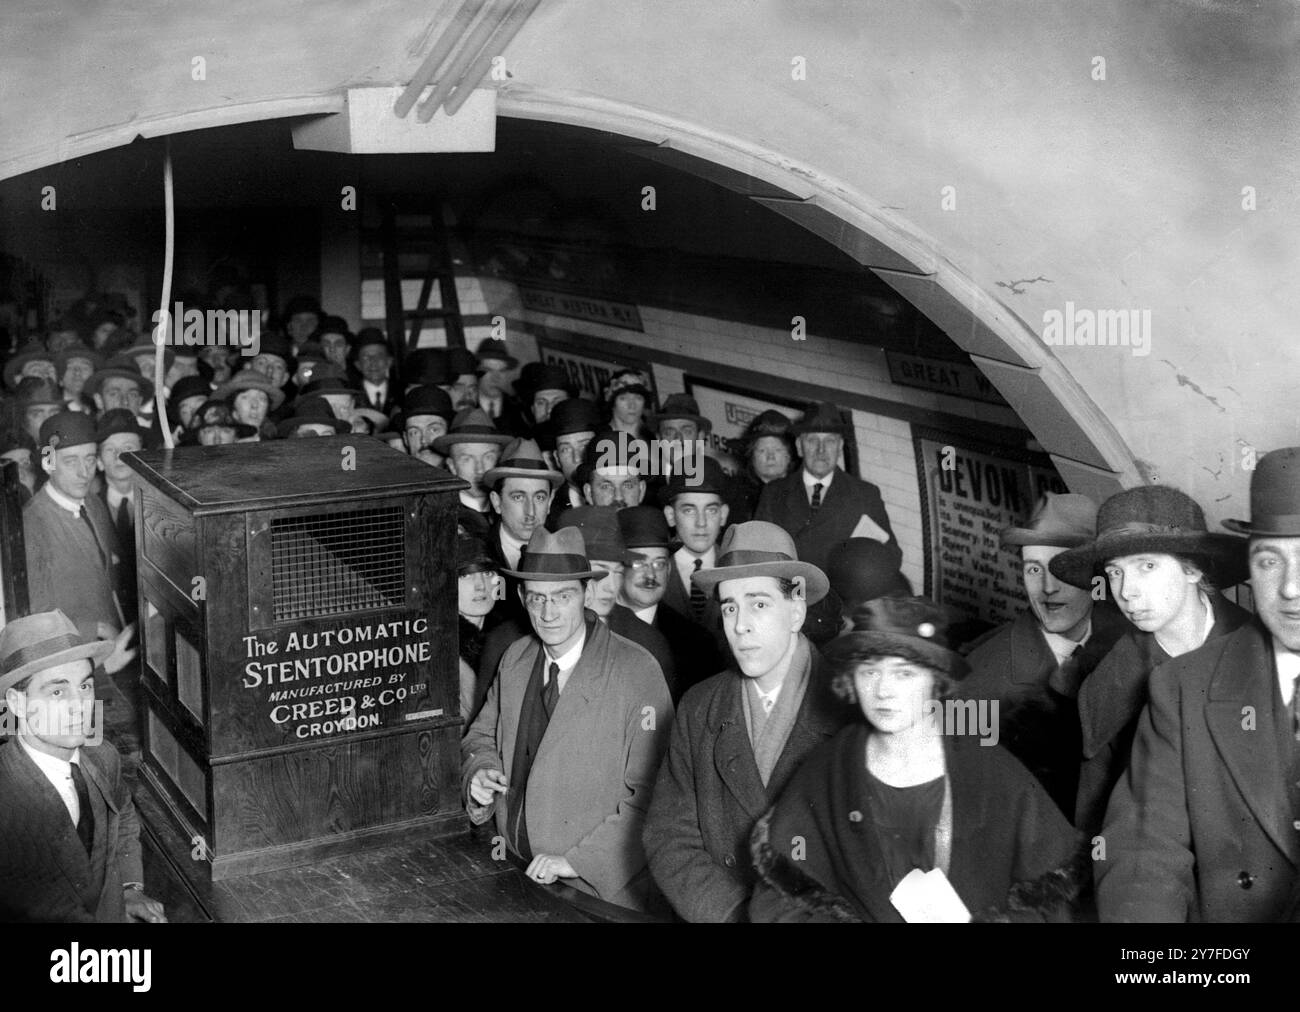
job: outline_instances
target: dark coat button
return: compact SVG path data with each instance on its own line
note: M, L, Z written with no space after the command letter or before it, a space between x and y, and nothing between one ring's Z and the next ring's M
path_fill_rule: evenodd
M729 868L734 868L737 862L735 856L731 854L727 854L724 858L724 865Z
M1238 876L1238 884L1243 889L1250 889L1253 884L1254 878L1248 871L1241 871Z

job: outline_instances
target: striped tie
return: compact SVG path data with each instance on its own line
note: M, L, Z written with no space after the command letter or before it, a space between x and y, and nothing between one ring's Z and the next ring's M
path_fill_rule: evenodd
M810 506L810 513L815 516L820 509L822 502L822 495L823 487L822 483L816 483L813 487L813 491Z
M707 598L703 590L695 581L690 580L690 604L693 617L698 622L703 622L707 602ZM695 558L693 572L698 573L702 567L702 559Z

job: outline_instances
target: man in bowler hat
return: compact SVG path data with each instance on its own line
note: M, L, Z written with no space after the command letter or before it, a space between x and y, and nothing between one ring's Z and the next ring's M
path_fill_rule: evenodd
M1300 880L1300 670L1300 446L1271 451L1261 459L1250 481L1250 519L1224 521L1230 531L1249 536L1248 562L1256 615L1250 622L1156 668L1149 680L1149 700L1140 721L1127 771L1112 793L1101 836L1105 851L1093 850L1098 908L1102 921L1154 921L1267 922L1294 915Z
M91 668L111 655L113 644L84 637L61 611L48 611L13 620L0 633L0 699L17 720L18 734L0 750L0 921L81 922L166 921L163 906L144 894L138 823L130 792L122 781L120 757L111 743L93 743L94 682Z

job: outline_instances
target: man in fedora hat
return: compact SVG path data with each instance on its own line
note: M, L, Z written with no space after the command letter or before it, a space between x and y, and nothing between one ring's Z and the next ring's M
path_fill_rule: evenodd
M1260 461L1250 480L1250 520L1225 520L1228 530L1248 536L1246 559L1256 615L1242 625L1160 665L1152 672L1128 767L1111 794L1101 835L1106 850L1094 862L1099 915L1106 921L1262 922L1294 916L1300 869L1300 749L1296 677L1300 674L1300 446L1268 452ZM1210 558L1230 570L1237 563L1231 555Z
M478 386L478 406L483 409L500 429L518 437L529 436L533 431L525 412L524 407L511 392L510 374L519 364L517 359L510 354L505 341L488 337L480 343L476 351Z
M656 786L644 836L653 877L680 916L690 921L743 920L755 877L749 859L749 837L756 820L770 807L807 754L838 731L850 715L845 705L834 698L819 654L801 631L808 605L822 599L830 588L823 571L798 559L792 538L775 524L751 522L731 528L723 542L717 566L692 577L708 594L720 600L726 637L736 659L734 667L699 683L685 694Z
M138 419L144 403L155 395L153 383L141 374L133 360L123 357L115 357L109 359L85 384L84 393L92 396L97 412L123 408L131 411Z
M480 408L460 410L454 418L449 433L434 439L432 445L434 452L445 455L446 466L453 474L469 483L470 488L460 491L459 519L472 531L483 534L491 522L491 507L488 488L483 479L496 465L503 447L513 442L513 438L497 429L490 419Z
M462 782L470 821L481 824L492 818L510 850L527 862L527 875L543 884L563 879L573 887L619 905L643 910L652 898L641 835L647 803L674 711L658 664L646 650L613 633L584 607L587 582L608 577L590 566L581 532L571 527L552 533L540 528L533 533L518 570L506 573L523 581L522 595L534 633L515 642L504 654L481 711L462 741Z
M162 905L144 894L138 823L130 793L122 779L120 758L112 743L93 743L94 666L114 652L113 643L85 638L62 612L56 610L14 619L0 631L0 700L17 719L17 737L0 748L0 897L0 921L81 922L166 921Z
M494 515L486 540L489 551L502 571L518 569L522 552L536 530L545 524L555 489L564 478L546 463L536 442L530 439L514 439L504 450L497 464L482 476L482 486L489 490L488 496ZM502 612L526 628L527 617L518 594L518 581L508 579Z
M674 702L690 687L724 669L726 664L715 640L707 631L677 611L661 604L673 575L673 563L670 550L671 534L662 511L644 504L618 511L617 518L625 550L617 603L612 612L612 627L621 633L629 620L643 623L660 633L669 646L675 671Z
M1149 676L1154 668L1248 622L1249 615L1218 592L1242 581L1247 575L1245 540L1231 535L1208 533L1200 505L1179 490L1166 486L1143 486L1110 496L1098 512L1096 539L1055 556L1049 564L1053 576L1082 588L1104 572L1112 599L1131 624L1083 683L1078 695L1083 757L1074 816L1075 825L1090 837L1100 831L1110 795L1128 765L1131 747L1146 699Z
M866 536L884 542L894 540L890 522L878 487L846 473L837 466L849 427L832 404L820 404L792 428L803 466L784 478L772 481L762 489L754 519L778 524L792 535L800 558L825 571L833 546L851 537Z
M1067 550L1090 542L1096 533L1097 504L1084 495L1045 492L1026 525L1013 525L1000 533L1001 546L1018 551L1028 609L975 642L967 654L972 673L959 685L959 698L996 701L1000 742L1037 778L1067 818L1073 818L1078 786L1081 742L1077 699L1081 683L1114 645L1126 626L1112 606L1094 601L1089 588L1079 588L1056 578L1048 567L1051 560Z

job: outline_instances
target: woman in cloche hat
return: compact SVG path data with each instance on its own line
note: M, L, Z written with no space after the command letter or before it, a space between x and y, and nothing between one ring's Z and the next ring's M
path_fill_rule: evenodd
M754 921L943 921L1067 919L1090 870L1080 840L1038 782L1008 753L980 736L971 700L959 720L951 693L967 670L965 661L947 646L945 612L927 598L879 598L858 612L858 625L829 644L824 653L836 672L833 689L862 715L809 755L773 807L757 824L750 843L759 879L749 910Z
M1100 506L1096 539L1053 557L1048 566L1055 577L1080 588L1090 587L1103 574L1116 604L1132 626L1082 684L1078 698L1082 734L1083 762L1075 811L1075 825L1090 837L1100 832L1110 794L1128 766L1130 750L1147 697L1148 677L1156 667L1248 622L1249 614L1225 598L1218 589L1235 585L1247 577L1246 539L1207 531L1202 508L1185 493L1168 486L1144 486L1117 493Z

